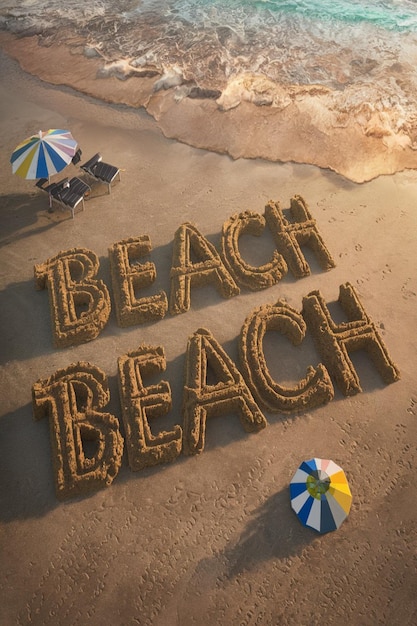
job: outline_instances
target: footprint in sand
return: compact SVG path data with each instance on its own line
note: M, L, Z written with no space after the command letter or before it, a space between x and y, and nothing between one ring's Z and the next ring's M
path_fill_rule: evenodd
M387 275L391 274L392 272L391 268L386 264L384 269L382 271L383 276L382 277L383 279L387 277Z
M410 400L410 404L408 408L407 407L407 412L412 415L416 415L416 411L417 399L413 397Z
M416 296L417 295L416 292L413 291L409 289L408 288L407 286L410 279L406 279L408 280L402 285L401 290L404 299L406 299L406 300Z
M356 282L359 285L361 285L370 280L370 278L369 274L367 275L365 275L357 279Z

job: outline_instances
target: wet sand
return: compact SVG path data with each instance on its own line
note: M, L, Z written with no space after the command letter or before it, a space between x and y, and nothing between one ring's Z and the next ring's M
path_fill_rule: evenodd
M417 282L415 274L417 174L411 170L357 184L333 172L310 165L233 158L167 139L149 114L118 104L109 104L25 74L13 60L0 53L0 190L1 297L0 430L0 548L2 557L0 622L6 624L133 624L160 626L203 624L274 624L402 625L416 622L415 594L416 490L414 474L417 403L415 317ZM246 434L235 414L208 419L204 452L164 465L132 473L125 453L120 470L112 485L94 494L60 503L55 496L48 419L33 420L31 391L33 383L76 361L90 361L108 375L111 398L106 410L121 419L116 360L142 343L164 346L168 370L160 377L171 382L174 406L168 416L151 422L155 431L182 423L181 407L187 338L200 327L209 329L234 362L238 363L238 337L244 320L257 306L283 299L300 311L303 297L319 288L338 323L344 318L336 304L341 283L352 283L402 375L399 381L386 386L369 359L361 351L352 356L363 392L345 398L333 379L335 398L325 406L291 415L265 413L267 428L255 434ZM99 277L111 288L108 247L129 236L150 235L157 274L154 290L168 291L174 233L182 223L191 222L219 249L223 223L233 214L248 210L262 213L268 200L280 201L285 208L295 193L305 198L337 266L325 273L307 250L312 275L297 280L289 273L276 285L263 291L246 292L226 301L210 286L192 290L190 311L148 325L119 328L114 311L101 335L90 343L58 350L53 347L47 291L35 291L33 268L61 251L80 246L94 251L100 259ZM47 198L33 183L11 175L9 157L15 146L32 132L51 127L70 128L87 158L98 151L123 171L110 196L104 187L95 186L83 212L48 211ZM337 532L321 536L301 525L290 508L288 484L300 461L314 456L332 459L346 470L353 495L352 513ZM284 337L270 337L264 342L271 371L277 380L295 382L320 360L310 336L299 349L291 347ZM241 242L246 258L255 265L266 261L273 247L266 235ZM69 175L80 173L71 165Z
M70 86L85 94L110 102L146 109L166 137L174 138L191 146L229 155L233 158L262 158L273 162L309 164L334 171L354 182L365 182L377 177L417 167L416 137L417 129L414 118L405 117L398 108L368 101L369 93L362 101L359 93L354 95L347 86L341 91L317 85L283 85L250 73L239 75L207 96L203 91L196 97L188 97L184 79L171 71L162 74L152 66L136 68L129 64L129 60L112 62L99 57L85 58L85 43L80 37L68 35L65 44L40 45L37 36L18 38L2 31L0 38L1 47L19 61L23 69L52 84ZM353 107L346 104L349 100L359 102Z

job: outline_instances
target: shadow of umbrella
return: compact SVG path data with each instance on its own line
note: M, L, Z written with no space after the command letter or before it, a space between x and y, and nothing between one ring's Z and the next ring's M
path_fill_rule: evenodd
M227 561L227 578L234 578L244 571L253 569L262 563L271 560L278 560L300 554L305 547L317 539L317 533L303 526L298 522L291 509L289 501L289 492L287 488L270 496L256 511L236 543L225 550L224 555Z
M247 581L256 580L256 572L263 571L265 566L271 562L275 563L301 555L307 547L320 540L316 532L301 525L291 509L288 487L269 497L250 515L243 531L238 538L230 541L223 550L216 552L198 562L188 581L186 590L177 606L177 611L181 624L201 623L201 616L205 615L208 623L215 623L211 619L212 615L217 614L219 604L213 605L213 598L221 598L227 603L229 599L229 593L233 594ZM239 587L234 587L237 580ZM219 526L217 532L223 531Z
M46 198L35 192L32 192L27 194L17 193L0 196L0 244L5 245L15 241L29 237L53 227L55 223L48 215L48 202ZM40 222L39 219L40 214L46 218Z

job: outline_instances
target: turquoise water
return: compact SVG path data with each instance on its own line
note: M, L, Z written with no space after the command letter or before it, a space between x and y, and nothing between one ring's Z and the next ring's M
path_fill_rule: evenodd
M299 16L307 20L324 22L329 21L351 24L370 24L389 31L417 31L417 5L415 0L221 0L141 0L91 0L87 3L83 0L0 0L0 17L3 27L20 30L21 29L40 26L39 21L44 18L46 26L60 20L84 26L98 18L108 21L120 19L134 21L144 14L159 13L161 18L171 15L173 19L183 18L201 26L201 23L220 14L230 17L233 24L237 16L250 18L256 16L260 22L283 18L290 16Z
M314 20L332 20L354 24L361 23L368 23L387 30L408 30L415 31L417 27L417 7L414 1L406 0L392 1L394 0L374 1L352 0L243 0L242 5L256 7L264 11L279 12L290 14L298 14Z
M127 58L136 68L152 66L163 72L174 69L188 83L193 82L202 87L222 90L233 77L242 73L260 74L277 83L303 85L320 84L339 91L354 87L350 94L351 100L365 98L374 102L392 102L409 109L414 106L417 85L414 68L417 64L417 1L411 0L102 0L0 0L0 28L26 35L37 33L44 44L69 40L75 35L91 50L95 50L108 62Z
M417 0L87 0L0 0L0 28L23 36L38 35L38 43L54 52L54 45L63 43L76 48L75 60L80 52L99 59L96 80L102 79L101 92L107 88L106 100L120 102L119 81L105 80L110 76L129 82L124 101L130 103L138 88L147 91L169 90L170 106L186 98L213 99L220 110L228 111L244 102L284 109L294 102L305 120L326 135L332 135L334 129L354 128L390 147L417 149L416 101L417 85ZM68 79L69 84L76 84L78 64L73 64L74 80ZM256 108L250 110L255 128L257 123ZM146 75L146 82L140 83L140 75ZM213 106L201 108L209 114Z

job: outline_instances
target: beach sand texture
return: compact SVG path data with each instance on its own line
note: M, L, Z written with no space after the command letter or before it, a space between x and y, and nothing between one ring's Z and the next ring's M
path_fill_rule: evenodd
M226 625L402 625L417 622L415 595L417 523L415 470L417 404L415 314L416 305L417 173L411 169L358 185L333 172L310 165L239 159L195 148L164 137L153 119L143 111L99 101L65 87L54 86L23 72L14 60L0 53L0 189L1 297L0 430L0 623L44 625L132 624L157 626ZM401 374L399 381L386 385L362 350L352 356L363 392L345 398L334 380L334 399L324 406L288 415L264 412L268 426L256 433L245 433L236 414L209 418L203 453L135 472L129 469L126 447L118 475L110 487L61 503L55 495L48 419L33 420L31 385L78 360L96 365L109 379L110 401L105 410L122 420L118 383L118 358L144 344L164 347L168 368L158 378L171 382L173 401L171 413L150 423L154 433L182 424L182 399L187 340L199 327L208 329L234 362L239 364L238 339L244 321L258 306L283 300L300 312L304 296L319 289L338 324L345 319L336 303L340 285L351 282ZM47 290L35 290L34 267L66 249L83 248L96 252L100 262L99 276L112 291L108 249L117 241L149 234L157 277L150 292L169 291L174 232L189 221L220 251L222 226L232 215L246 210L262 214L270 199L286 208L296 193L305 199L336 265L325 272L310 251L304 250L312 273L297 279L289 272L273 287L224 299L210 285L192 289L190 310L155 322L121 328L117 323L113 300L109 322L95 341L61 349L54 348ZM48 211L47 195L11 173L9 157L16 145L32 132L53 127L70 129L88 158L97 152L123 170L110 195L105 186L95 185L83 212ZM345 470L354 497L350 515L338 531L322 536L302 526L290 508L288 484L301 461L315 456L332 459ZM320 358L310 333L299 348L277 333L270 333L263 344L271 373L277 380L294 385ZM260 238L243 237L241 251L253 266L268 262L275 245L265 232ZM80 172L71 165L68 174Z
M192 146L229 155L233 158L261 158L276 162L306 163L332 170L355 182L365 182L379 176L417 167L416 137L417 133L415 114L406 114L400 107L392 105L390 96L374 104L371 94L358 92L347 86L340 90L317 84L282 84L251 72L238 73L225 84L213 84L194 97L186 96L188 86L182 83L173 69L135 68L129 58L117 60L86 56L85 40L64 30L63 41L35 36L16 37L4 31L0 33L1 46L29 72L52 84L70 86L81 92L108 102L146 109L166 137L177 139ZM407 78L402 80L401 76L392 78L393 84L408 85ZM413 96L406 95L405 99L408 103Z

